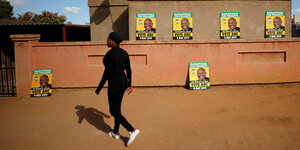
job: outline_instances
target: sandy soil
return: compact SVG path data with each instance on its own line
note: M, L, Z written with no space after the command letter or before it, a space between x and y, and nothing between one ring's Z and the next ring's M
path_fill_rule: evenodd
M0 150L113 150L120 149L143 150L250 150L300 150L300 82L292 84L254 85L224 86L214 86L208 91L192 91L179 87L157 88L135 88L131 96L126 94L123 100L123 113L133 126L140 129L141 133L130 147L125 146L128 139L128 133L122 126L120 132L122 136L120 140L116 140L106 135L113 125L113 118L109 116L106 88L98 95L94 95L94 88L82 89L54 89L52 97L40 98L31 98L27 96L11 98L0 98ZM84 118L80 124L79 116ZM84 107L82 110L77 110Z

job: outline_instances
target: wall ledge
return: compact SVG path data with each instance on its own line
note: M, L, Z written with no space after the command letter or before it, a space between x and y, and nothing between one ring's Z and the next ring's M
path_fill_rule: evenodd
M12 40L13 41L19 42L26 41L39 41L40 39L40 34L13 34L15 35L10 35L10 37Z
M284 38L280 39L278 38L276 39L245 39L225 40L222 39L218 40L183 40L177 41L173 40L143 41L124 41L120 44L122 45L154 45L173 44L219 44L246 43L276 43L295 42L300 42L300 38ZM104 46L106 45L106 41L101 41L97 42L42 42L34 44L33 47L47 47L66 46L90 46L88 45L95 46ZM20 37L19 40L22 40L22 37Z
M107 7L122 6L128 6L128 0L88 0L88 6L91 7Z

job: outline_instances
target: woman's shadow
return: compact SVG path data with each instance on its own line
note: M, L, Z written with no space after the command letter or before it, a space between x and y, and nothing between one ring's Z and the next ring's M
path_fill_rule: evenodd
M105 123L104 118L109 118L111 117L102 112L97 110L98 109L87 107L89 108L85 108L85 106L79 105L78 105L74 107L76 108L74 109L78 110L76 113L79 118L78 120L78 124L82 123L83 120L86 119L86 121L98 129L107 134L108 134L108 132L112 131L112 128L108 125ZM120 138L124 142L125 146L129 138L121 136Z
M112 131L111 127L107 125L104 121L104 117L106 118L110 118L110 116L109 116L104 113L97 110L98 109L87 107L89 108L85 108L85 106L79 105L78 105L74 108L78 110L76 113L79 118L78 120L78 124L82 123L83 120L86 119L86 121L98 129L104 132L104 133L108 133L108 132Z

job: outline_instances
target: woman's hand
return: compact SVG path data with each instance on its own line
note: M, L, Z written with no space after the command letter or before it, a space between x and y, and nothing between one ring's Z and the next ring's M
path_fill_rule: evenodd
M132 87L128 87L127 90L128 95L130 95L131 94L133 90Z
M100 90L97 88L95 91L96 94L99 95Z

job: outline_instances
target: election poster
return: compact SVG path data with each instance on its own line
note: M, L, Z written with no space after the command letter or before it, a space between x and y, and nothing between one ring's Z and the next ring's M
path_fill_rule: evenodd
M189 64L189 84L190 90L206 90L210 88L209 73L209 63L207 62L192 62L190 63Z
M33 70L32 82L31 91L31 97L42 97L51 96L52 90L52 69L35 69L37 70Z
M192 31L193 25L192 12L176 12L178 13L173 13L173 39L176 40L189 40L193 39L193 36Z
M137 13L136 16L136 40L155 40L156 36L156 13Z
M285 12L283 11L266 11L266 30L265 37L268 38L284 38L285 36Z
M220 39L239 39L240 37L240 13L238 12L221 12L220 15L220 27L221 25L220 34Z

